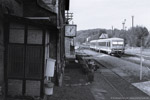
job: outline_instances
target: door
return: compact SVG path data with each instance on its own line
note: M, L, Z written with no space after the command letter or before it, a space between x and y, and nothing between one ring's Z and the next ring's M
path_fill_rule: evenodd
M8 96L24 95L31 96L41 96L42 94L43 89L44 69L44 44L44 33L42 29L35 27L32 26L15 23L10 23L9 26L7 50L7 66L6 70L7 77L6 82L7 84L6 89L7 87L7 92L6 92Z

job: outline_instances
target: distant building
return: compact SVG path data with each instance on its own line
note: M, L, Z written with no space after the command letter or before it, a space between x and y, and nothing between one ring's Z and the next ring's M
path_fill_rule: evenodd
M99 38L101 39L105 39L108 38L108 34L106 33L102 33Z

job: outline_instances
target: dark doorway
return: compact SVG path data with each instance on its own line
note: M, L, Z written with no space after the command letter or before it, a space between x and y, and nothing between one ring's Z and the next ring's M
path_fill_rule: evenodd
M6 53L7 57L6 74L6 92L8 96L24 95L26 96L30 95L35 96L41 96L42 94L43 89L44 67L44 43L45 39L44 36L44 32L41 28L35 27L28 25L16 23L12 23L8 24L9 28L8 29L7 48Z

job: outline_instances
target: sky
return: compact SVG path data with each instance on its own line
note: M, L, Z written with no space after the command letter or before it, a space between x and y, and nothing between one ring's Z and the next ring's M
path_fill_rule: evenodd
M70 0L70 8L69 12L75 13L73 15L73 23L76 24L77 24L77 30L82 30L99 28L112 29L112 25L114 28L121 29L123 28L122 22L123 24L124 20L125 19L126 19L125 26L128 29L132 27L132 17L130 16L134 16L134 26L143 26L150 30L150 0Z

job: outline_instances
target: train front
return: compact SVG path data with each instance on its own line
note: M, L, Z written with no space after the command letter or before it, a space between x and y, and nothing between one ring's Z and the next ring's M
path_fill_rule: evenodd
M125 51L124 44L124 40L123 39L121 40L113 40L112 43L111 50L112 54L114 54L120 56L124 54L124 49Z

